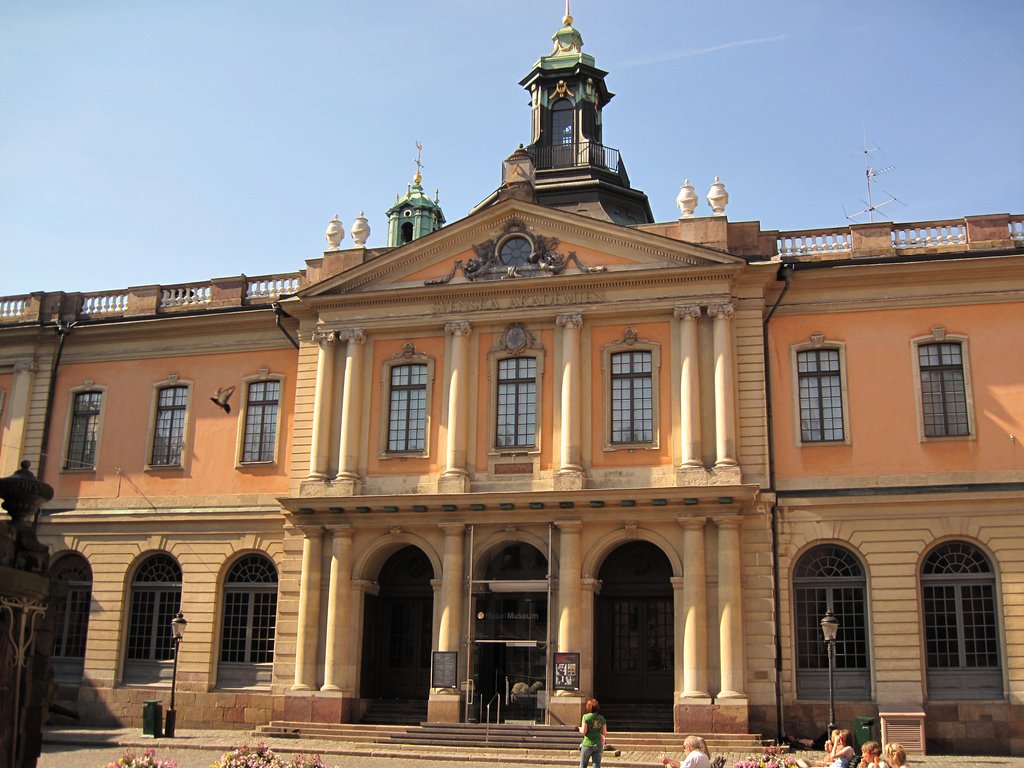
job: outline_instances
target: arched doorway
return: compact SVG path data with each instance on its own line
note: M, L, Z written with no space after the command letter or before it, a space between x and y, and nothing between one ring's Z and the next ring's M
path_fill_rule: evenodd
M638 719L648 721L642 730L658 730L667 715L670 731L673 693L673 594L671 582L672 571L670 562L662 551L648 542L636 541L619 546L604 562L598 576L602 584L600 594L596 601L595 642L595 693L606 713L617 705L629 705L622 712L643 713Z
M379 699L427 699L429 692L429 671L432 625L432 587L433 569L427 556L415 546L407 546L390 557L380 570L378 596L366 596L364 611L363 655L361 689L364 698Z

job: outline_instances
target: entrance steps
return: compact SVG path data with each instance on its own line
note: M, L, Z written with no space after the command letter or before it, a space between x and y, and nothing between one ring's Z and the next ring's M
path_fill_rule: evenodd
M370 701L368 706L359 723L377 725L406 725L412 723L420 723L427 720L427 699L376 699Z
M311 723L288 721L273 721L258 728L256 732L260 737L318 739L361 744L432 747L507 748L535 751L573 751L578 748L581 736L573 726L460 723L424 723L414 726ZM609 731L607 747L610 751L682 754L684 734L653 732ZM711 734L705 736L712 753L756 751L761 742L758 734Z

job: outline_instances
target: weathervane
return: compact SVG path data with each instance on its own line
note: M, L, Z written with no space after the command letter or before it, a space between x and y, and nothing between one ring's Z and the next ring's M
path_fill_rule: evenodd
M415 162L417 169L414 179L414 183L420 184L422 179L421 175L421 171L424 167L421 161L422 144L418 141L416 141L417 153L417 157Z
M867 207L862 210L853 214L848 214L847 218L852 221L858 217L867 214L869 223L873 222L874 213L885 216L879 209L893 202L903 202L892 196L880 203L874 204L872 193L872 185L876 177L884 173L894 170L895 166L890 165L882 168L872 168L870 161L870 153L881 150L876 146L869 148L865 132L864 144L861 151L865 159L865 172L867 191L867 200L860 200Z

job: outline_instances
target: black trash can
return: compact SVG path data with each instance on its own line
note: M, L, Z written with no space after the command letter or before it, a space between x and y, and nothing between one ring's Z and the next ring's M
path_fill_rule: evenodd
M163 717L161 700L146 700L143 705L143 734L158 738L163 737L162 726Z
M860 756L861 750L861 746L866 742L878 740L877 717L855 717L853 729L854 745L855 754Z

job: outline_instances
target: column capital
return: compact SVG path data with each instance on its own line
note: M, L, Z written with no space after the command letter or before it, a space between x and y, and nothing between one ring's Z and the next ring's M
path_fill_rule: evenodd
M705 526L707 518L706 516L681 516L677 518L678 524L685 529L701 529Z
M342 341L359 344L363 344L366 340L366 335L364 329L360 328L350 328L337 331L337 338Z
M722 517L713 517L712 519L719 528L731 529L739 529L741 522L740 516L724 516Z
M466 526L464 523L449 522L437 523L439 529L440 528L446 536L454 536L465 532Z
M311 333L311 339L314 343L322 345L334 343L337 339L337 330L317 329Z
M32 360L22 360L20 361L16 361L13 365L13 373L24 373L36 371L36 363Z
M469 321L462 320L458 321L450 321L445 323L445 333L455 336L469 336L471 332L471 326Z
M577 330L582 326L583 320L581 313L563 313L556 315L556 324L563 327Z
M735 304L731 303L716 303L708 306L707 310L708 316L717 319L726 320L731 318L735 312Z
M578 519L569 519L567 520L555 520L554 523L562 532L573 533L579 533L582 529L582 521Z
M682 305L674 307L674 317L683 321L692 320L696 320L700 318L702 310L700 305Z
M297 525L298 530L300 530L305 538L322 537L325 531L324 525Z
M339 523L339 524L326 525L326 530L330 532L335 539L342 538L346 538L351 539L354 533L354 531L351 523Z

